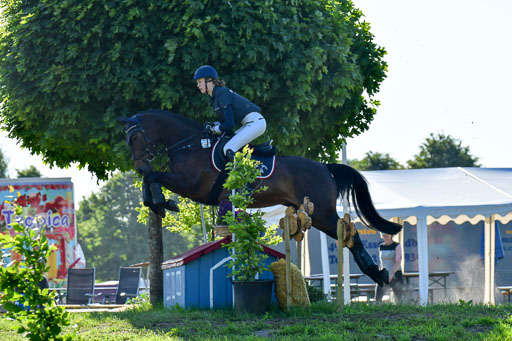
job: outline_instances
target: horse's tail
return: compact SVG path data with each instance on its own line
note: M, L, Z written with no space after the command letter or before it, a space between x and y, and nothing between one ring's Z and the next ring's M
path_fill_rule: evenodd
M402 229L401 225L389 221L381 217L376 210L372 202L367 183L363 175L353 168L349 166L341 164L327 164L328 169L333 175L338 187L338 196L342 197L346 195L348 200L352 199L352 204L362 223L369 227L372 227L384 233L391 234L396 234Z

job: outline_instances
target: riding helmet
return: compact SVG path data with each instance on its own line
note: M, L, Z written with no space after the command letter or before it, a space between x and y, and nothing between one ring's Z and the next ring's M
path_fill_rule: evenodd
M205 65L198 67L194 74L193 80L195 80L208 77L213 79L217 79L218 77L217 71L212 66L206 65Z

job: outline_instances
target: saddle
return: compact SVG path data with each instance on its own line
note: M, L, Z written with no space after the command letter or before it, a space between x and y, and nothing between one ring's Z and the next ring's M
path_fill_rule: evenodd
M272 139L266 142L258 145L249 144L249 148L253 149L252 158L261 162L261 163L258 167L262 174L256 179L264 179L269 178L273 174L275 166L275 162L276 148L271 145ZM223 152L223 148L230 138L224 134L213 144L211 156L211 161L214 167L217 171L222 172L225 170L225 166L227 162L226 158Z

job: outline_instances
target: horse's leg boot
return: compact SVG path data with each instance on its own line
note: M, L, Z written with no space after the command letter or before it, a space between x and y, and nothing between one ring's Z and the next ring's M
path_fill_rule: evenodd
M383 286L384 283L389 285L389 275L387 269L379 270L378 266L374 262L372 258L364 247L362 243L358 233L356 232L354 239L354 246L351 248L349 248L355 260L359 267L362 272L367 275L379 285Z
M161 186L158 182L154 182L150 184L150 189L152 197L152 201L155 205L160 206L165 206L166 202L165 198L162 192Z
M151 203L152 204L153 204L153 200L149 184L146 182L144 182L142 186L143 198L143 205L149 207Z
M164 207L162 206L158 206L154 204L151 201L148 206L155 214L160 216L161 218L165 218L166 212Z
M174 200L169 200L165 203L164 207L169 210L172 211L176 212L180 212L180 210L177 204Z

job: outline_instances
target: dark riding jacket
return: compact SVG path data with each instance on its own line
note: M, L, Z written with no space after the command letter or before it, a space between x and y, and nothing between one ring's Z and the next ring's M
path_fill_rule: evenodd
M218 116L221 124L219 129L224 132L233 130L235 126L240 126L242 121L246 115L252 112L256 112L261 113L261 108L232 90L228 88L219 86L215 86L212 93L211 100L211 104L215 112Z

